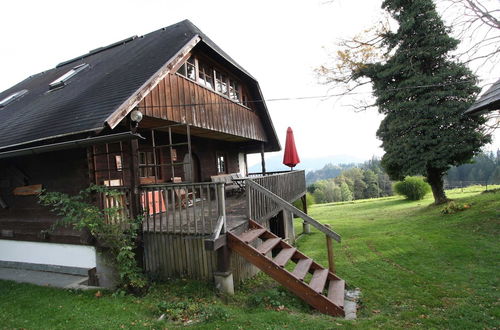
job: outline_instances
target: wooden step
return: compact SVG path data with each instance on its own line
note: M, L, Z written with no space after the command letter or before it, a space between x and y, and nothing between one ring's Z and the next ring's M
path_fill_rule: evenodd
M279 253L275 258L274 261L278 266L283 267L284 267L289 260L290 260L297 250L298 249L291 247L293 248L286 248L282 249Z
M261 245L257 248L258 252L265 255L266 254L270 251L277 245L280 243L281 239L279 238L272 238L268 239Z
M245 232L240 235L240 239L246 243L251 243L265 232L266 232L266 229L262 228L257 228Z
M293 272L293 275L298 279L302 281L305 277L306 276L313 261L313 260L309 258L304 258L306 259L300 259L295 268Z
M235 235L230 232L227 233L227 242L230 249L237 253L270 276L313 307L325 314L336 316L346 316L343 307L335 304L323 292L325 285L328 280L334 281L339 280L336 276L317 264L312 260L268 231L267 231L260 236L264 241L260 247L256 248L241 240L240 237ZM291 259L298 263L293 272L290 272L282 267ZM274 260L263 254L270 252L274 248L279 246L280 251ZM314 271L313 277L309 284L303 280L309 271ZM341 284L333 283L328 288L337 295L340 290L335 288ZM255 228L261 227L250 220L249 223ZM335 296L333 299L340 301L339 297Z
M323 292L328 275L329 271L326 269L321 268L316 270L315 271L309 285L313 290L319 293Z
M344 297L345 281L343 280L330 280L329 282L328 295L328 299L329 299L336 305L342 307L344 306Z

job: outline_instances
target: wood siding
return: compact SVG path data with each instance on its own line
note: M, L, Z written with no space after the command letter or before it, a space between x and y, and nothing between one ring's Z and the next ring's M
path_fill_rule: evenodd
M44 207L39 204L37 195L17 196L13 194L14 188L22 186L36 184L41 184L43 189L65 193L73 195L88 186L89 182L86 149L75 149L30 156L26 156L0 161L0 196L9 208L0 208L0 239L6 239L36 241L56 243L89 244L89 235L85 232L80 232L67 228L59 228L54 231L48 231L53 223L59 218Z
M173 234L144 232L144 266L146 271L158 278L166 280L172 278L185 278L209 281L213 280L216 269L217 257L215 252L204 250L204 236L183 236ZM239 283L253 276L259 272L258 268L254 266L236 253L231 253L231 269L235 283Z
M254 111L236 103L223 96L188 79L176 74L169 74L141 101L138 107L146 116L181 123L186 123L196 127L259 141L268 141L258 114Z

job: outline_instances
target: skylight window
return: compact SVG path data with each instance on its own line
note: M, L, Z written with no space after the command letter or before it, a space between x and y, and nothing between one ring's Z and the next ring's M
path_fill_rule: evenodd
M29 91L25 89L20 91L19 91L12 94L1 100L0 101L0 108L2 108L6 106L11 103L17 99L18 99L24 95Z
M50 82L49 88L50 90L58 88L65 86L68 81L74 76L78 73L87 68L89 65L85 63L79 65L74 67L63 75L55 80L51 83Z

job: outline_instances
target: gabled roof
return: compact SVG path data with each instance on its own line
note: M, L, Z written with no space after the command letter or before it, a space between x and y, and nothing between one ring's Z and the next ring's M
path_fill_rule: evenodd
M472 114L487 110L493 111L494 110L500 110L500 78L465 112L468 114Z
M243 76L251 83L251 87L261 95L257 81L187 19L175 24L140 37L135 36L95 50L71 60L60 63L54 68L29 77L16 85L0 93L1 100L16 92L27 89L28 92L4 107L0 107L0 150L19 148L35 142L41 143L46 140L88 132L99 132L109 125L112 129L140 100L140 93L159 80L159 76L167 74L172 63L180 57L187 47L191 48L198 43L208 48L230 67ZM259 111L268 137L268 149L279 150L280 146L265 104L261 102ZM63 88L50 90L48 85L75 67L84 63L90 66L71 78Z

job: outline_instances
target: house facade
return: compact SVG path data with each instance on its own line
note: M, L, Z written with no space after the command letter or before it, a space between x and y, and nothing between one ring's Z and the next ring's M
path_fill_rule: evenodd
M292 213L302 215L305 221L334 238L339 236L289 204L305 196L305 177L303 171L265 173L264 153L281 150L279 142L257 81L188 20L186 20L140 37L135 36L95 50L28 78L0 94L0 114L4 120L0 124L0 265L80 273L96 269L101 285L105 285L107 273L94 239L88 232L52 226L59 218L38 203L38 194L43 190L74 194L92 184L112 187L124 193L118 197L96 195L95 202L102 207L119 207L124 217L142 217L142 261L145 271L164 278L178 276L213 281L231 291L233 283L254 275L262 265L241 253L231 253L241 235L245 235L248 252L261 246L268 258L280 248L289 249L286 244L294 239ZM326 297L328 288L338 287L340 279L314 263L308 261L306 272L321 274ZM261 153L263 173L248 173L246 156L251 153ZM338 306L324 297L329 314L342 313ZM304 256L288 250L287 261L299 262Z

